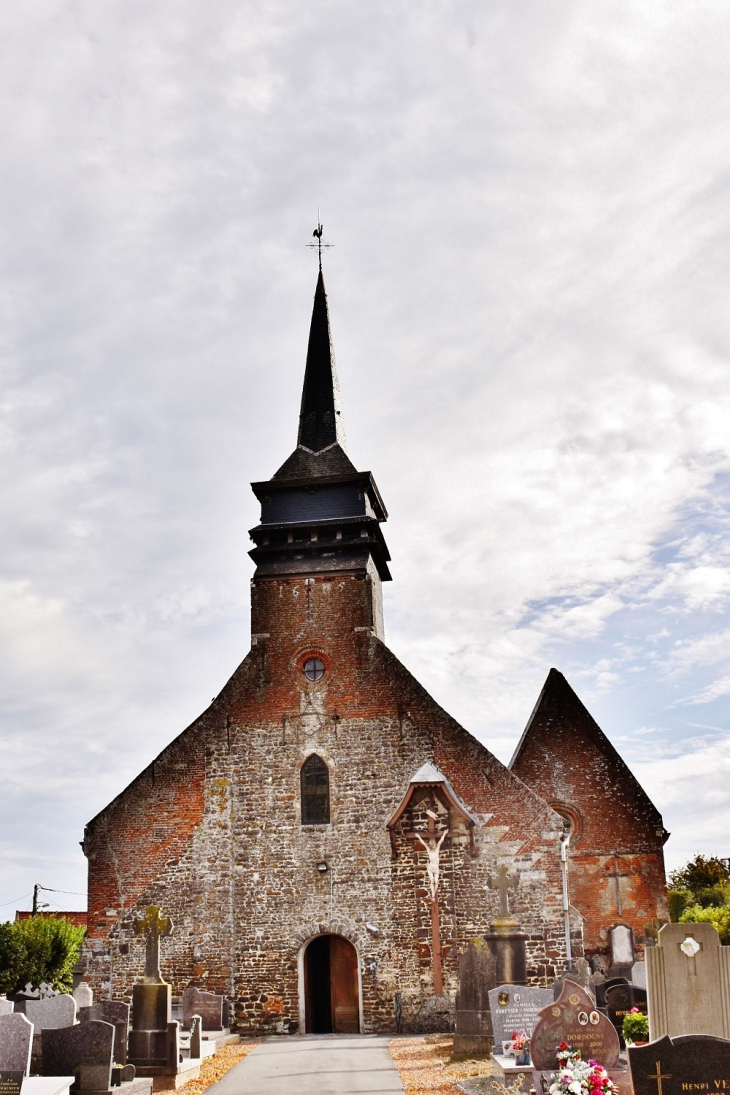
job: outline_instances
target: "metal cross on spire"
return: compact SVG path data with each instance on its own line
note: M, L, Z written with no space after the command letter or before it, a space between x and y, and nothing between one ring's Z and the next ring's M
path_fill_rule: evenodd
M318 251L319 270L322 271L322 253L323 249L328 249L335 246L322 241L323 230L323 226L319 220L319 209L318 211L318 222L317 227L313 232L313 236L317 242L308 244L307 246Z

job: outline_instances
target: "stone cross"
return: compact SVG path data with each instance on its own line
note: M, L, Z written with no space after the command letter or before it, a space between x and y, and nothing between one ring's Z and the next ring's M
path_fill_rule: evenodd
M155 906L148 906L144 918L136 920L135 925L136 934L145 936L146 944L146 951L144 983L161 984L162 980L160 969L160 939L171 934L173 925L171 920L161 916L159 908Z
M515 874L510 875L507 865L501 865L497 870L496 877L491 875L488 877L487 882L488 889L499 892L500 908L499 912L500 918L504 919L510 916L508 892L516 890L519 882L519 876Z
M613 871L607 871L608 877L616 879L617 911L620 916L623 910L622 910L621 877L630 877L629 872L621 872L619 869L619 857L614 853L614 867Z

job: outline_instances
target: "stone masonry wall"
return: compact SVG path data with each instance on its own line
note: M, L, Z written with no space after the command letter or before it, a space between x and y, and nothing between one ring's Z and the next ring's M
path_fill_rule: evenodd
M293 1032L300 1028L300 952L309 939L326 931L345 935L359 951L365 1031L395 1030L395 996L400 993L406 1029L444 1029L456 987L459 955L470 939L487 931L497 912L497 895L486 888L487 877L503 861L521 873L513 910L529 936L530 979L542 982L564 966L557 815L435 703L373 632L371 577L348 576L261 580L252 589L252 650L209 709L87 827L84 846L89 859L90 926L84 956L89 979L101 993L128 996L143 967L143 946L134 934L134 921L147 903L158 903L174 922L174 935L165 942L163 972L178 993L191 981L230 996L240 1031ZM442 846L442 950L445 997L433 999L425 852L404 837L394 860L386 824L401 802L411 778L426 760L436 762L476 818L478 856L471 857L466 832ZM331 824L300 825L299 769L313 751L327 763L330 772ZM327 666L322 682L308 683L301 670L305 659L316 654Z

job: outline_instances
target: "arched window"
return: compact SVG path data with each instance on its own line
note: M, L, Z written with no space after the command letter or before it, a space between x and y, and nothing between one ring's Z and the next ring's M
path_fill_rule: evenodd
M300 776L301 796L301 824L328 824L330 820L329 787L329 772L326 764L317 754L311 754L301 768Z

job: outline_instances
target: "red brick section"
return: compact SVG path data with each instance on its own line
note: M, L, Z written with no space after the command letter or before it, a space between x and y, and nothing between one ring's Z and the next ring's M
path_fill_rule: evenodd
M15 916L16 921L26 920L34 917L42 917L60 919L66 920L79 927L87 927L88 916L86 911L71 911L67 910L47 911L40 911L34 914L30 911L25 911L17 910Z
M350 938L359 952L365 1030L395 1030L395 995L400 993L406 1030L443 1029L457 983L458 955L471 938L486 932L497 914L498 900L486 881L499 862L508 862L521 873L513 909L528 937L530 979L542 983L564 965L557 815L439 707L374 633L374 577L350 574L259 580L252 585L252 650L208 710L87 827L84 846L89 859L90 928L84 958L88 977L101 989L128 996L143 967L143 946L134 934L134 920L147 903L158 903L174 922L174 933L164 946L164 973L178 993L192 980L234 1000L237 1025L244 1032L296 1031L300 1017L300 951L309 938L324 931ZM400 823L394 860L386 824L402 800L411 778L425 761L435 761L478 821L476 858L470 854L468 834L453 817L454 837L442 846L442 951L445 997L433 997L430 912L426 898L425 856L404 833L425 825L423 801L415 802ZM327 763L330 772L331 825L301 826L299 814L299 768L314 751ZM320 682L308 683L301 670L305 658L319 655L328 669Z
M668 920L663 855L663 844L667 836L659 812L562 675L552 668L540 697L510 766L512 771L544 799L572 819L570 878L571 903L585 916L584 935L586 953L599 955L608 953L608 929L617 922L630 924L640 949L647 935L656 931L655 919ZM617 887L620 886L621 909L620 913Z

